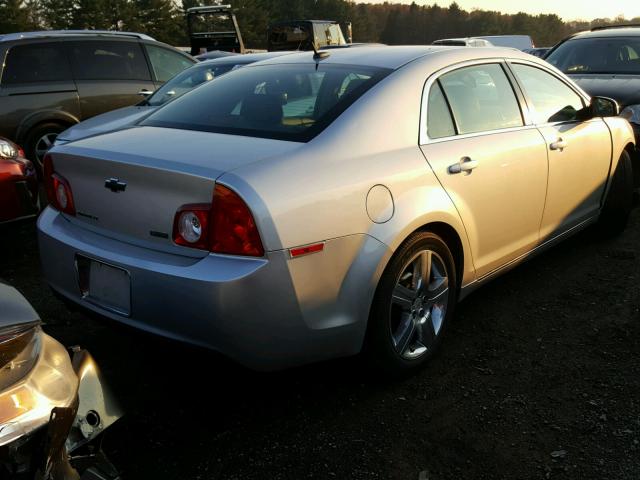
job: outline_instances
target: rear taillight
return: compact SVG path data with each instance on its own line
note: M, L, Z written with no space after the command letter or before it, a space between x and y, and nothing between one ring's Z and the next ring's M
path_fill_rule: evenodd
M180 208L175 215L173 233L174 242L179 245L208 250L215 253L259 257L264 255L264 251L258 230L251 212L246 204L235 192L224 186L217 184L214 190L212 204L198 204L186 205Z
M62 176L55 172L51 156L48 153L44 158L43 174L48 200L50 205L59 210L70 215L76 216L75 207L71 188L69 182Z

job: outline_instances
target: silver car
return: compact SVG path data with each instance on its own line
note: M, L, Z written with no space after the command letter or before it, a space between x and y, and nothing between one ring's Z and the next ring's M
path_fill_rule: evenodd
M69 300L115 320L151 332L214 349L256 369L273 369L365 352L378 366L395 373L423 365L436 349L450 321L457 301L491 278L563 238L595 222L610 233L624 228L633 200L630 151L634 146L633 132L611 99L590 98L564 75L541 60L511 49L436 47L371 47L282 57L234 71L163 106L136 127L54 148L47 158L45 176L52 205L39 217L38 230L44 276L54 289Z

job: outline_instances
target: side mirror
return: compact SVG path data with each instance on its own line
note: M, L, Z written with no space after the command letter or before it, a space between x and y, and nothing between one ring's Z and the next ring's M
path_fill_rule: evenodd
M590 107L593 117L609 117L618 116L620 113L620 108L617 102L611 98L594 96L592 97Z

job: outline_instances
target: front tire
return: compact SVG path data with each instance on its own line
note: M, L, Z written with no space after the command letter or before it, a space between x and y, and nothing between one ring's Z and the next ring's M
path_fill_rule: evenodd
M458 293L458 286L454 258L445 242L438 236L429 232L416 232L410 236L394 255L381 278L376 291L370 315L365 348L365 353L373 367L392 375L406 374L424 365L437 351L446 328L453 315Z
M633 165L629 153L625 150L621 156L611 181L611 185L604 203L598 222L598 228L603 235L610 236L621 233L626 227L633 206L634 186L634 182Z

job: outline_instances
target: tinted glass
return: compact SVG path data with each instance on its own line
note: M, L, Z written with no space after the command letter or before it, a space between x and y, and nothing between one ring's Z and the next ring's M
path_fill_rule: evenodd
M74 72L75 78L81 80L150 80L150 75L141 46L135 42L116 42L87 41L80 43L74 43L71 48L71 61Z
M150 45L146 45L147 50L154 74L156 79L161 82L165 82L173 77L180 72L192 66L194 62L179 53L161 47Z
M430 138L435 139L455 135L455 127L447 104L439 83L435 83L431 88L428 99L427 114L427 133Z
M6 58L5 66L2 77L2 84L6 85L15 84L41 82L67 81L72 79L69 63L61 43L46 43L15 46L10 49Z
M610 38L606 37L569 40L561 45L545 59L565 73L627 73L640 74L640 36L638 37L624 37Z
M293 50L306 49L310 44L313 34L313 27L309 24L305 23L301 23L297 25L293 24L287 25L277 25L270 28L269 33L269 40L270 50Z
M512 87L501 66L497 64L489 64L463 68L443 75L440 79L441 85L448 100L458 127L458 133L463 134L522 126L523 121L518 103Z
M236 66L232 63L220 65L197 65L183 71L167 82L152 95L147 100L147 104L153 106L159 106L174 98L178 98L188 91L217 77L233 69Z
M307 141L320 132L366 91L390 71L383 69L343 65L299 65L280 64L276 65L250 66L239 69L203 86L164 106L145 120L141 125L148 125L298 141Z
M524 89L535 110L535 123L543 123L561 121L570 121L576 119L576 113L584 107L581 97L565 84L554 76L538 68L520 64L513 64L512 67Z

